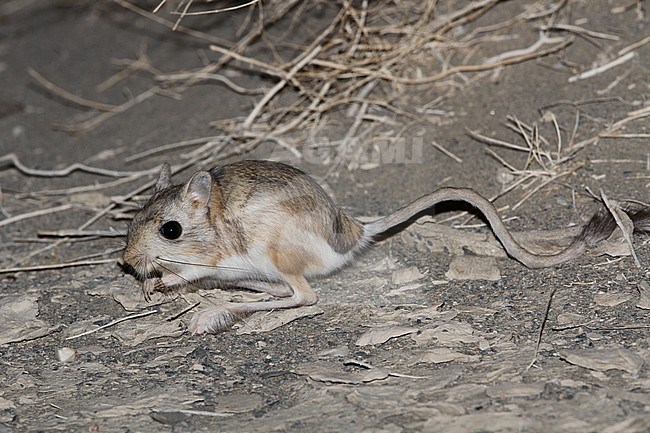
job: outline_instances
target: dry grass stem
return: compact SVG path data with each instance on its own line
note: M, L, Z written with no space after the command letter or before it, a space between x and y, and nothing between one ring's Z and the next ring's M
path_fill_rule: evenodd
M650 43L650 36L649 36L636 43L630 45L622 49L618 52L618 55L621 56L625 55L630 52L647 44Z
M4 219L0 221L0 227L2 227L21 221L28 219L50 214L54 213L68 210L74 207L72 204L66 204L57 206L50 208L33 211L10 217Z
M191 78L206 81L217 81L224 84L236 93L248 95L262 94L265 93L265 89L249 89L238 85L228 78L223 75L204 72L182 72L184 73L166 74L161 74L156 76L155 79L162 82L168 82L166 83L181 81L179 82L186 81Z
M210 136L187 140L160 146L135 154L125 158L125 162L132 162L136 161L162 153L173 150L175 150L191 146L199 145L212 142L214 140L219 140L221 136Z
M140 56L134 61L130 60L120 61L114 61L113 63L118 64L125 63L127 67L120 71L99 84L95 88L95 92L102 93L121 81L143 70L148 71L154 74L158 75L160 72L153 67L150 60L144 51L146 47L143 47Z
M187 28L171 22L153 13L147 11L125 0L112 0L116 3L123 7L173 30L184 33L197 38L205 40L212 43L221 44L226 44L229 42L222 39L206 33ZM163 2L158 6L162 6Z
M546 31L551 30L555 30L566 31L580 35L584 35L589 36L595 38L616 41L620 40L619 36L589 30L578 26L566 24L553 24L555 25L540 26L540 30Z
M571 83L581 80L593 77L611 69L624 63L630 60L636 56L636 52L629 52L607 63L600 66L571 77L567 80Z
M523 139L524 144L517 144L485 136L475 131L468 130L469 135L475 139L489 145L524 153L528 156L522 168L516 168L515 164L511 163L491 149L487 149L488 154L501 163L510 174L512 179L508 184L504 184L504 190L495 199L516 188L520 188L525 192L511 208L516 211L527 200L535 194L557 180L573 173L581 168L585 164L574 161L575 149L568 150L563 145L561 128L553 112L546 112L545 117L552 124L555 137L555 145L542 136L536 124L528 125L514 116L508 116L506 127L519 135Z
M542 340L544 330L548 321L549 314L551 307L553 298L557 289L558 288L554 287L549 295L549 297L538 333L533 357L531 361L527 367L525 371L527 371L532 368L537 360L539 354L539 350Z
M94 192L115 187L127 183L137 180L147 175L148 174L143 172L108 182L81 186L55 190L45 190L15 194L15 198L20 200L28 197L35 198L46 196L67 196L87 192Z
M176 320L185 314L197 307L202 303L200 301L194 303L183 309L179 312L173 315L166 318L165 320L169 321L170 322Z
M530 46L526 48L514 50L502 53L496 56L486 59L484 63L487 64L502 64L509 59L516 59L536 54L541 47L548 44L552 44L565 43L567 40L561 37L550 38L542 31L538 40Z
M650 134L648 133L631 133L627 134L623 133L605 132L600 135L601 138L620 138L631 139L646 138L644 139L650 138Z
M0 274L24 272L28 272L43 271L73 267L86 266L91 266L104 264L115 263L117 259L111 258L112 259L92 260L84 260L64 263L60 263L47 265L43 265L19 267L0 268Z
M62 237L69 238L76 237L74 238L83 237L124 237L127 233L124 231L118 231L96 230L93 231L85 230L63 229L65 230L42 230L37 233L39 237Z
M29 75L33 78L47 90L53 94L58 96L68 101L84 107L110 112L114 111L117 107L113 105L89 100L80 97L52 83L32 68L28 68L27 71Z
M13 167L22 173L29 176L44 177L52 178L55 177L65 177L76 171L80 171L93 174L110 177L130 177L136 175L140 175L155 174L160 169L156 168L142 171L133 172L125 172L105 169L94 167L79 163L75 163L71 164L65 168L57 170L45 170L33 169L26 166L19 160L16 154L12 153L0 157L0 165L9 166Z
M183 16L193 16L204 15L215 14L233 11L251 6L259 2L261 0L252 0L235 6L217 9L208 10L202 11L197 11L189 12L189 7L191 4L191 0L187 5L184 13L172 12L172 14L179 14ZM154 13L158 10L161 5L159 5L154 12Z
M66 340L71 340L79 338L83 336L89 335L102 330L116 325L123 322L148 316L159 312L155 310L149 310L143 312L131 315L121 318L112 321L106 324L94 329L75 335L66 338Z
M256 118L257 118L264 107L293 77L296 73L317 56L322 50L322 46L317 46L308 54L297 63L286 75L286 76L271 89L265 95L249 114L244 122L241 127L245 130L249 129Z
M162 91L161 87L154 86L138 95L126 102L120 105L115 107L110 111L105 112L83 122L60 125L54 125L58 128L70 134L81 134L91 130L116 115L126 111Z
M236 415L232 412L218 412L208 411L194 410L174 408L174 412L177 412L182 414L195 416L216 417L228 417ZM155 409L152 411L156 412L160 411L161 412L168 412L169 409L160 410Z

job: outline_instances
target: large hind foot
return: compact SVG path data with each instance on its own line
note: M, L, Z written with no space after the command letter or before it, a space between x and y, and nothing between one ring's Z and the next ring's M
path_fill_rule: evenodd
M202 310L194 314L188 326L188 330L193 334L216 333L226 330L232 327L236 320L235 315L225 306L214 306Z

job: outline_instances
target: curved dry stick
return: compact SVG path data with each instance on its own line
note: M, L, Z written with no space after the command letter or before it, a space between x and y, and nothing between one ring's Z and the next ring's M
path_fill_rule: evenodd
M322 46L318 45L288 72L285 77L272 88L259 102L251 112L241 126L245 130L249 129L253 122L258 116L265 105L292 79L295 74L317 56L322 51Z
M11 153L4 156L0 157L0 171L2 168L2 163L6 162L8 166L12 166L25 175L41 177L64 177L69 175L75 171L79 171L111 177L127 177L137 175L143 175L154 174L159 171L159 167L147 170L139 171L121 171L111 170L94 167L79 163L75 163L71 164L65 168L57 170L44 170L34 169L26 166L20 161L15 153Z
M62 211L71 209L74 206L71 204L66 204L46 209L43 209L22 214L13 216L0 221L0 227L8 225L19 221L44 215Z
M60 263L48 265L38 265L32 266L18 267L6 268L0 269L0 274L8 273L27 272L42 271L47 270L60 269L69 267L84 266L98 265L103 264L115 263L117 260L114 258L110 259L88 260L74 262Z
M54 94L59 96L69 101L82 106L109 112L115 110L118 106L113 105L89 100L78 96L49 81L34 69L30 67L27 70L28 74L33 78L47 90Z

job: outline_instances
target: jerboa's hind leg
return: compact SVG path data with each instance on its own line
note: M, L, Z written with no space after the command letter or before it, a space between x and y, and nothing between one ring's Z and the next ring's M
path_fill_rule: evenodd
M189 331L194 334L215 333L222 331L231 327L238 318L259 311L269 311L279 309L285 309L316 304L318 297L312 289L306 279L301 275L286 275L284 279L293 292L290 297L278 300L238 303L234 303L230 302L222 305L210 307L196 313L192 318L188 327Z

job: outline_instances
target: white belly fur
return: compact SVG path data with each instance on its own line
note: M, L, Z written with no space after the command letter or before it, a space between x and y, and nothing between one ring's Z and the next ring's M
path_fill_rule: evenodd
M247 253L226 258L219 263L220 271L219 277L226 280L258 279L272 281L283 280L282 275L269 256L269 247L268 242L258 242L249 246ZM312 233L303 232L293 239L302 239L301 245L290 244L292 249L302 249L306 257L311 257L303 274L306 278L326 275L345 265L352 257L354 253L339 254L322 238ZM294 236L298 234L294 232Z

